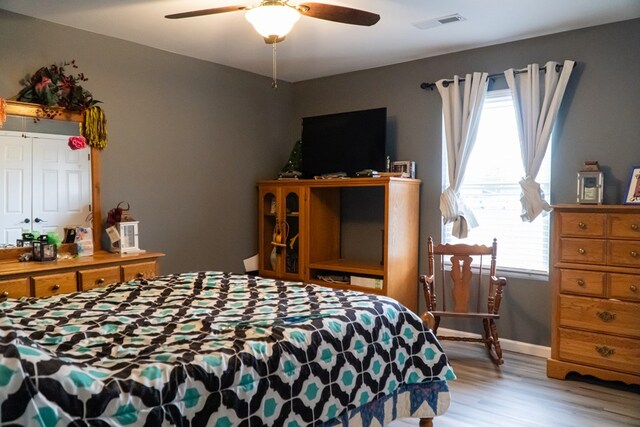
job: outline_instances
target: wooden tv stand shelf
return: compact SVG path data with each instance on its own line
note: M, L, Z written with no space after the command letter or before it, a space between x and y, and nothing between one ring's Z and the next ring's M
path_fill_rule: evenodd
M91 256L79 257L40 262L17 262L17 257L9 258L1 254L0 265L0 298L40 297L86 290L96 287L143 277L151 277L159 273L159 258L165 254L154 252L121 255L104 251L97 251ZM19 250L9 250L6 255L15 254Z
M640 384L640 207L617 205L555 205L552 214L552 243L551 280L553 292L551 357L547 362L547 376L554 378L564 379L568 373L573 372L583 375L591 375L607 381L620 381L630 384Z
M419 192L421 180L385 176L376 178L348 178L308 180L272 180L259 182L259 272L261 276L316 284L341 289L349 289L389 296L397 300L412 310L417 312L418 290ZM327 277L345 277L360 284L325 281ZM364 222L369 228L363 232L359 229ZM363 246L363 253L359 253L359 245Z

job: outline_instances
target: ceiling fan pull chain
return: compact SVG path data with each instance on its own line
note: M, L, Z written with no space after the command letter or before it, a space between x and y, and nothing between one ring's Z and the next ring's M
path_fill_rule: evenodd
M275 38L273 43L272 58L272 63L273 61L272 69L273 79L272 83L272 87L273 89L277 89L277 73L276 58L277 60L276 48L277 42L276 44Z

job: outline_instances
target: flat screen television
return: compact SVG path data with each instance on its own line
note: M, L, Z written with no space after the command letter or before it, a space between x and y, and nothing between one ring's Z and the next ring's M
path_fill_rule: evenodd
M384 171L386 166L386 129L387 115L386 108L370 109L302 118L302 168L303 177L308 178L331 173L344 172L350 177L354 177L356 172L366 169L373 169L379 171Z

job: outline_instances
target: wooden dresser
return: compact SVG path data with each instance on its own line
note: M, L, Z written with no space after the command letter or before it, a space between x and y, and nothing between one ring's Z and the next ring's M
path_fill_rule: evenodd
M7 298L18 298L27 296L40 297L86 290L118 282L144 277L151 277L159 273L159 260L164 254L151 252L140 254L121 255L102 251L98 251L92 256L63 259L41 262L17 262L17 256L0 259L0 299Z
M553 236L552 241L551 281L553 292L552 315L552 338L551 357L547 362L547 376L554 378L564 379L569 372L594 376L604 380L619 381L629 384L640 384L640 207L625 205L554 205L552 227Z

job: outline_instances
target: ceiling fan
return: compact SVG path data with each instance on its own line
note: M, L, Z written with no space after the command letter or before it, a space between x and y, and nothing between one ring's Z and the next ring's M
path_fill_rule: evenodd
M238 11L246 11L245 17L254 27L259 34L263 36L266 43L273 44L283 41L286 35L290 31L301 15L319 19L354 25L371 26L377 23L380 18L378 14L342 6L319 3L303 3L295 5L288 4L288 0L262 0L258 6L235 5L166 15L165 18L172 19L177 19L201 16Z

